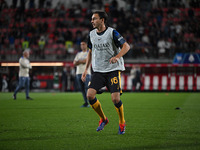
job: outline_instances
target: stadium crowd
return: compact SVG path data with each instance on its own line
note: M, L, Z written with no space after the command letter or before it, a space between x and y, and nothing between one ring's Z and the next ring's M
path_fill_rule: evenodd
M31 48L34 61L35 60L55 60L59 58L61 60L71 60L80 49L79 47L81 39L85 38L91 28L90 18L92 10L97 9L104 9L110 15L109 25L114 27L123 35L134 50L129 52L125 57L130 59L143 58L150 59L167 58L172 59L175 53L182 52L200 52L200 28L199 23L200 19L200 8L199 3L194 0L189 0L188 7L185 3L178 1L164 1L161 3L150 2L145 0L139 1L126 1L126 8L121 8L117 0L113 0L109 3L103 3L102 1L94 0L84 0L83 3L89 3L85 5L79 3L75 4L68 8L60 2L58 2L56 7L52 8L51 0L39 0L39 4L37 8L35 5L34 0L30 0L28 8L26 10L24 1L21 0L21 5L17 8L15 0L9 8L5 0L1 0L0 17L0 49L1 59L8 60L9 58L12 60L17 60L17 55L21 55L22 51L26 48Z
M80 41L87 37L88 33L92 28L90 21L92 11L96 9L104 9L110 16L109 25L115 28L126 38L132 49L125 56L125 60L147 60L160 60L160 64L165 59L172 60L175 53L182 52L200 53L200 28L199 24L200 20L200 4L195 0L165 0L161 1L153 0L150 3L149 0L127 0L121 1L126 5L123 5L116 0L109 0L105 2L100 0L77 0L77 4L72 0L65 1L57 0L58 2L54 7L51 0L29 0L27 5L24 0L13 0L10 5L4 0L0 0L0 61L17 61L22 54L22 51L27 48L31 48L31 61L72 61L79 50L80 52ZM0 88L8 83L8 90L13 91L16 85L17 79L17 67L10 68L9 76L4 75L0 76L2 81ZM73 68L69 69L66 77L60 75L62 80L66 78L66 85L68 86L61 88L70 91L74 84L74 73ZM37 76L37 72L31 73L33 79L31 82L35 80L35 76ZM52 75L52 71L48 72L49 70L45 71ZM38 5L36 5L36 1L39 1ZM64 3L69 2L67 5Z

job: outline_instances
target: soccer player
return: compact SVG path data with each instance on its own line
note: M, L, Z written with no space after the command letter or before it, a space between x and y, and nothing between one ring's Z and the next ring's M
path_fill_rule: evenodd
M16 97L19 90L23 87L25 87L26 97L27 100L34 100L30 97L29 96L29 88L30 84L29 69L32 69L32 65L31 67L29 59L30 54L30 50L29 49L25 49L23 52L23 56L19 59L19 65L20 63L19 70L19 81L18 85L15 90L13 95L13 99L16 100Z
M74 59L73 64L77 67L76 72L76 79L80 90L81 90L84 100L84 104L80 107L88 107L89 105L86 94L87 94L88 86L88 84L91 78L91 71L90 67L88 68L86 77L86 81L84 83L81 79L82 74L84 71L86 64L86 60L88 53L87 43L84 41L83 40L80 44L80 46L82 51L78 53L77 54Z
M110 92L112 101L114 104L117 112L119 116L119 127L118 134L125 134L125 123L123 105L120 96L122 93L121 84L121 80L120 75L121 71L125 70L124 63L122 56L126 54L129 51L130 47L123 37L114 29L106 26L106 22L108 17L104 11L95 11L92 16L91 22L94 29L89 33L89 37L88 44L89 50L86 62L86 67L84 72L82 75L82 80L85 81L86 75L91 62L92 62L92 66L94 73L92 74L91 83L88 90L87 95L90 104L94 110L100 117L99 125L96 131L101 131L104 127L109 121L102 109L101 105L99 101L96 97L97 92L103 87L106 86Z

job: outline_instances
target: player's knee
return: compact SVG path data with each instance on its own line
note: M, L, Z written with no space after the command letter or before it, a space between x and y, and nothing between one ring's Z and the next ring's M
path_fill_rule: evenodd
M112 102L115 104L119 103L120 99L120 93L118 92L114 92L116 93L112 93L111 96Z
M87 94L87 99L89 100L93 100L95 98L96 92L94 89L88 89Z
M89 100L93 100L95 97L95 95L88 93L87 96L88 101Z
M112 99L112 102L115 104L119 103L120 99Z
M112 102L115 104L119 103L120 99L120 96L116 95L113 96L112 94Z

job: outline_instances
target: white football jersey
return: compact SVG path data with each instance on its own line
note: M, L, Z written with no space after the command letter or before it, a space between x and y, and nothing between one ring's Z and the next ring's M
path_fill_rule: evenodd
M22 56L19 60L19 65L20 63L19 70L19 77L29 77L29 69L31 69L32 68L30 64L30 61L26 58Z
M117 55L120 51L121 49L116 47L113 40L113 31L114 29L110 27L106 28L108 29L101 35L98 35L95 29L90 32L90 40L92 44L92 67L94 72L104 72L102 73L109 72L119 70L123 71L124 69L125 71L124 62L124 61L122 57L119 59L117 63L110 64L109 60L113 57Z
M75 59L74 58L75 61L82 60L86 59L87 57L88 52L86 51L87 52L80 51L82 52L77 53ZM84 71L86 66L86 62L85 64L81 64L77 65L76 74L82 74ZM89 66L87 73L87 74L91 74L91 70Z

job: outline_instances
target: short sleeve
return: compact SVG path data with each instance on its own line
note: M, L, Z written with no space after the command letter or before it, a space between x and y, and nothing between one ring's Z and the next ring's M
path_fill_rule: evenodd
M88 40L87 45L89 49L92 49L92 44L90 39L90 35L88 35Z
M113 38L114 42L117 47L122 47L122 45L126 42L124 38L120 35L120 33L115 30L113 30Z

